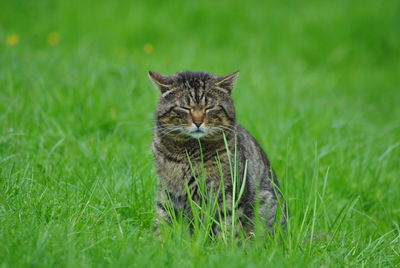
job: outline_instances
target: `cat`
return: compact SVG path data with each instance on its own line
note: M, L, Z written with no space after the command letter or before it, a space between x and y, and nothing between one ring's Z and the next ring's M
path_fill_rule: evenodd
M190 192L190 198L197 202L201 201L195 171L202 167L204 174L206 189L215 191L218 187L223 186L225 202L219 197L220 206L228 212L224 214L225 222L231 223L233 190L231 168L235 147L237 152L236 157L238 176L244 185L242 194L235 212L246 233L252 233L254 228L253 221L257 215L263 222L267 231L271 233L275 222L278 206L281 204L284 212L284 203L280 201L282 197L277 177L271 167L268 158L258 143L241 125L236 122L235 110L231 94L233 87L238 76L238 72L223 76L218 76L205 72L184 71L171 75L164 75L150 70L148 75L162 93L156 111L155 128L152 146L156 166L156 170L159 180L156 209L158 216L156 221L160 224L160 219L171 222L170 215L166 208L168 202L172 203L173 210L190 217L191 213L188 197ZM279 223L285 225L285 212ZM218 234L218 227L213 231ZM223 182L221 183L221 169Z

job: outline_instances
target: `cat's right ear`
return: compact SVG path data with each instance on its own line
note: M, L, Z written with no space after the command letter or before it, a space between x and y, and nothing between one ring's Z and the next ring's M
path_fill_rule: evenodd
M215 85L221 88L222 88L229 93L231 93L232 90L239 74L239 70L235 72L228 75L222 76L216 78Z
M169 76L158 73L157 72L149 71L148 74L150 79L158 86L159 90L163 93L167 91L172 88L173 79Z

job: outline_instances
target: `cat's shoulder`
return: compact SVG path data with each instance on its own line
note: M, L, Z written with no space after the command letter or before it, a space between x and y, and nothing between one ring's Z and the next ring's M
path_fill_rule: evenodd
M241 125L239 124L238 123L236 127L236 131L238 138L239 142L243 147L248 149L252 148L256 148L261 151L264 151L259 143L253 135L246 129Z

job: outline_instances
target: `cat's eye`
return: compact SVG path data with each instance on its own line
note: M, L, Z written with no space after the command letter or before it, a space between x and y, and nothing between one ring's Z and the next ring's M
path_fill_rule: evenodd
M179 106L180 107L176 107L177 109L182 111L189 112L191 111L191 108L187 107L183 107Z

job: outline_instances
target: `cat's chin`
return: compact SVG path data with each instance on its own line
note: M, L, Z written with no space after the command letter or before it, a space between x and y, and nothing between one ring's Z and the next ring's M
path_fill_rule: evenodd
M221 132L218 128L210 128L204 129L206 128L201 129L201 128L198 130L193 130L186 131L185 135L191 137L189 138L200 139L214 140L217 139L222 138L222 135L218 135L218 134L222 134L222 130Z
M196 124L192 124L191 126L186 129L185 130L186 134L192 138L199 139L206 137L209 133L209 130L203 124L198 127L194 125Z
M206 136L206 133L202 131L195 131L197 132L193 132L189 133L189 136L193 138L198 139L202 138Z

